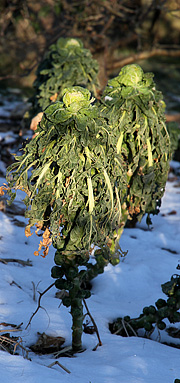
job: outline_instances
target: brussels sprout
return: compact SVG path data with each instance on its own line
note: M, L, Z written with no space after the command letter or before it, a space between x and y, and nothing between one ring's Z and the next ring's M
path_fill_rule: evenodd
M64 274L64 272L62 268L57 266L53 266L51 270L51 277L54 278L62 278Z
M130 321L130 316L125 316L124 319L127 323L128 322Z
M61 252L57 250L54 257L54 261L56 265L62 265L64 261L64 257Z
M149 307L147 306L143 308L143 314L148 315L149 313Z
M161 321L157 323L157 327L161 330L164 330L166 328L166 324L162 321Z
M156 313L156 309L155 306L151 305L149 307L149 314L155 314Z
M87 299L91 297L91 292L88 290L80 290L82 291L78 292L78 298Z
M158 299L155 304L157 308L158 309L159 309L166 306L166 301L163 299Z
M56 279L55 284L56 288L62 290L70 290L72 288L72 284L71 282L66 280L67 279L60 278L58 279Z
M62 302L64 306L69 307L71 306L71 299L67 296L65 296L62 298Z

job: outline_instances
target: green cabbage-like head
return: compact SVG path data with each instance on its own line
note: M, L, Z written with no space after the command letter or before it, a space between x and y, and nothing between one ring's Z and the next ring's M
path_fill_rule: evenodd
M118 81L126 86L131 86L136 87L138 83L142 81L144 73L142 69L139 65L135 64L130 64L132 65L127 65L122 68L118 76Z
M67 38L66 44L65 42L64 48L75 47L82 47L82 44L79 40L72 38L68 39Z
M58 49L59 53L60 51L62 55L64 53L66 52L67 54L68 52L77 48L83 48L83 44L79 39L71 38L62 38L62 37L58 39L56 44L52 45L52 47L56 50ZM65 49L65 52L64 51Z
M68 107L73 103L77 103L76 104L89 101L90 99L91 94L88 89L86 89L76 86L77 87L72 87L64 90L64 92L63 101L67 108Z

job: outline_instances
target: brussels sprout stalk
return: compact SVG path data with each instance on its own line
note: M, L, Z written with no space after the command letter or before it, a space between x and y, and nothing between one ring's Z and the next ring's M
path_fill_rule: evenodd
M83 306L82 299L76 298L71 300L71 313L73 322L72 327L72 347L74 351L78 351L82 350L82 343L83 323L84 318L83 311Z
M141 315L137 318L130 318L128 315L123 318L119 318L110 325L112 332L119 335L123 335L125 326L127 327L127 331L128 335L134 335L140 329L144 328L147 333L151 334L157 326L158 330L163 330L166 328L166 324L163 319L167 320L171 323L180 322L180 311L179 313L180 305L180 275L173 275L170 280L162 285L162 291L168 296L167 300L159 298L155 303L155 306L152 305L144 307Z

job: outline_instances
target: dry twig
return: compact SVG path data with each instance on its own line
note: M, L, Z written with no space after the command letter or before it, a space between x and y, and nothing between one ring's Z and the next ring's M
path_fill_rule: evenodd
M29 351L22 345L22 339L20 338L10 338L8 333L3 334L5 335L0 335L0 348L7 352L15 354L16 350L18 346L22 349L23 353L25 350L25 358L28 359L28 355ZM13 346L13 353L11 350L11 346ZM21 340L18 340L19 339Z
M127 337L129 337L130 336L127 329L128 326L131 331L132 331L133 335L137 337L137 334L133 328L130 324L129 322L126 322L122 317L121 321L122 325L123 326L119 327L119 329L112 334L117 335L124 329L125 332Z
M64 370L68 373L70 374L72 372L70 371L64 366L59 362L57 361L55 361L53 362L48 366L46 367L50 368L57 364Z
M31 316L31 317L25 329L27 329L29 326L33 318L41 307L42 309L46 310L41 306L40 302L41 304L41 299L44 294L52 288L55 284L56 283L52 283L48 288L41 293L39 291L39 296L37 309L35 311Z
M32 266L32 263L28 258L27 261L21 260L22 259L8 258L0 258L0 262L4 264L8 264L10 262L14 263L18 263L22 265L23 266Z
M83 301L83 302L87 311L87 313L89 316L93 324L94 328L95 331L99 342L98 342L97 346L92 350L94 351L96 350L98 346L102 346L102 344L99 333L97 326L94 319L91 314L89 310L86 302L84 298Z
M18 329L22 326L23 322L18 325L13 324L4 322L1 322L0 325L1 326L7 327L10 326L13 328Z

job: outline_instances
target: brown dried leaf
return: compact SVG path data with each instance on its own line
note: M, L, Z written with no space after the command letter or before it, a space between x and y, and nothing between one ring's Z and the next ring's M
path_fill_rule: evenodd
M40 113L39 113L31 120L30 129L34 131L35 130L37 129L37 126L40 121L41 121L43 114L41 111Z
M32 351L39 353L46 354L55 352L60 350L62 345L65 341L65 338L58 336L60 337L55 337L47 335L43 332L44 333L40 333L38 332L39 337L36 343L30 347Z
M177 213L177 211L175 210L173 210L168 213L166 214L171 215L176 215Z

